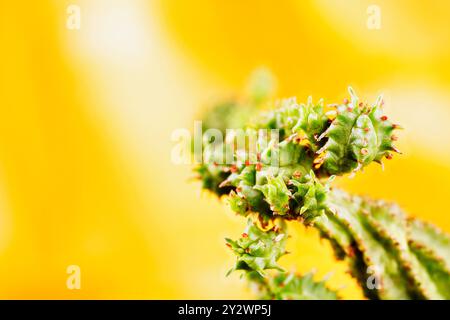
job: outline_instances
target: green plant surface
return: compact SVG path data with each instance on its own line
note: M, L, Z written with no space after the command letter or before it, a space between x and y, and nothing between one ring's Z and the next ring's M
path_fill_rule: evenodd
M255 111L253 118L243 129L248 130L278 130L278 135L257 143L256 150L234 149L231 163L204 162L196 169L205 187L219 196L227 195L231 209L240 215L260 222L262 229L275 221L295 221L319 230L322 237L330 241L338 259L346 261L352 274L361 286L368 299L450 299L450 238L433 226L415 219L408 218L396 205L350 194L332 188L332 182L335 176L357 173L373 162L380 163L400 151L393 145L397 138L393 132L401 127L393 124L383 112L381 96L374 104L362 103L350 87L350 98L339 105L325 106L322 100L314 104L310 98L306 104L298 104L294 98L279 101L271 111ZM226 240L238 257L234 270L244 270L249 274L248 279L265 287L263 296L280 299L330 298L336 294L328 291L322 282L315 283L310 275L300 276L278 271L277 276L267 276L264 269L281 269L276 262L284 253L287 230L283 225L283 239L279 240L281 229L265 231L251 222L246 232L248 236L237 241ZM222 147L212 150L205 146L206 158L211 158L236 144L228 138Z

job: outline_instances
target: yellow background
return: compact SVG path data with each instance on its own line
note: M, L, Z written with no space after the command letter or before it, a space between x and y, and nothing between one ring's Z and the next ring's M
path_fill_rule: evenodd
M162 298L248 298L253 297L237 274L225 279L225 273L235 260L224 245L223 236L237 236L245 225L243 220L233 216L226 206L208 194L201 193L199 183L190 181L191 166L175 166L171 161L171 134L175 128L191 128L202 107L221 96L229 96L241 89L251 71L261 65L269 67L278 79L279 96L296 95L302 101L310 94L331 101L345 97L347 84L354 86L360 96L373 100L379 92L385 92L387 113L404 127L399 145L404 154L387 163L384 172L375 165L351 180L344 178L338 182L352 192L395 200L412 215L422 217L449 232L450 130L450 4L446 1L352 1L178 0L149 1L133 0L79 0L7 1L0 2L0 111L0 298ZM316 267L318 278L333 270L331 285L336 288L342 287L345 298L361 298L361 292L345 271L345 265L335 262L328 244L318 241L315 231L294 227L295 236L288 246L293 255L280 261L284 266L304 272ZM67 7L71 3L81 7L81 30L66 29ZM81 267L81 290L68 290L66 267L73 264ZM367 6L377 3L381 10L381 30L367 29Z

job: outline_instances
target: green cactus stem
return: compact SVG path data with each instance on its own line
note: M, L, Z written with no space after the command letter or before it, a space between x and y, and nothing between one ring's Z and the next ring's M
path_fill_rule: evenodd
M322 100L314 104L311 98L304 104L298 104L295 99L281 100L273 111L255 113L244 130L277 130L277 135L257 140L256 154L248 148L234 149L230 163L203 162L197 169L204 187L220 196L227 195L230 206L237 214L258 221L263 228L275 222L282 227L265 231L251 221L243 237L236 241L226 240L238 258L236 265L232 270L243 270L250 281L260 287L261 297L281 299L337 298L337 294L329 290L322 282L315 282L310 275L301 276L282 272L276 261L285 253L286 229L282 222L289 221L299 222L319 230L321 236L330 242L337 258L347 262L350 272L360 284L366 297L370 299L450 299L450 237L434 227L415 219L408 218L396 205L349 194L331 187L334 177L346 174L354 174L373 162L381 163L400 151L393 145L397 138L393 133L399 126L391 122L383 112L381 96L374 104L362 103L350 87L350 99L336 105L325 106ZM204 148L207 159L211 159L236 143L228 138L221 148L209 149L208 145ZM275 269L275 275L264 271L268 269Z
M285 246L287 238L287 230L286 225L282 219L277 219L273 227L268 230L263 230L255 223L251 220L248 221L247 228L238 240L234 241L230 239L226 239L227 246L233 251L237 258L235 266L228 273L239 270L243 270L247 279L253 286L258 296L262 299L276 299L291 300L295 299L310 300L334 300L338 299L338 294L326 286L324 281L317 282L313 278L313 273L301 275L290 272L286 272L278 265L277 261L286 254ZM268 273L268 270L275 270L275 273Z

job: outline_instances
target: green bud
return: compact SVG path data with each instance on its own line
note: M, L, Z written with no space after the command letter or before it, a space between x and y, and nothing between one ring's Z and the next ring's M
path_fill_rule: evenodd
M270 206L270 208L275 214L280 215L286 215L289 211L289 200L291 199L292 195L281 176L274 177L269 177L267 183L263 185L253 187L257 190L259 190L264 194L265 200Z
M230 239L226 239L227 245L230 247L237 257L236 266L228 272L230 273L236 270L255 271L264 277L266 269L274 269L282 271L282 268L277 264L277 260L286 253L285 249L286 239L285 226L282 224L267 231L261 229L249 219L246 230L238 240L234 241Z

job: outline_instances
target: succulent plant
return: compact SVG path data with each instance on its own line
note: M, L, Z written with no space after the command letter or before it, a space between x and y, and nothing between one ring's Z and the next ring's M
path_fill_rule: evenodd
M265 133L258 136L255 148L237 147L235 139L226 139L220 148L204 148L205 158L210 159L232 146L232 161L224 163L206 161L196 168L203 182L203 187L221 196L226 195L232 211L249 219L249 226L238 241L226 240L237 257L237 262L233 270L243 270L247 278L258 288L262 298L289 299L337 299L338 295L327 288L323 282L315 282L311 274L302 276L284 272L276 262L285 253L284 246L287 239L286 221L298 222L319 230L321 236L330 242L337 258L348 263L350 272L360 284L366 297L370 299L450 299L450 237L431 225L406 216L396 205L359 196L351 195L331 187L334 177L346 174L354 174L373 162L382 163L383 159L388 159L400 151L393 145L397 138L394 133L400 126L391 122L383 112L381 96L374 104L362 103L350 87L350 98L339 104L325 106L322 100L314 104L310 97L306 104L298 104L295 99L281 100L272 111L254 111L243 132ZM266 133L271 130L276 130L277 134L271 137ZM268 229L269 224L276 226Z

